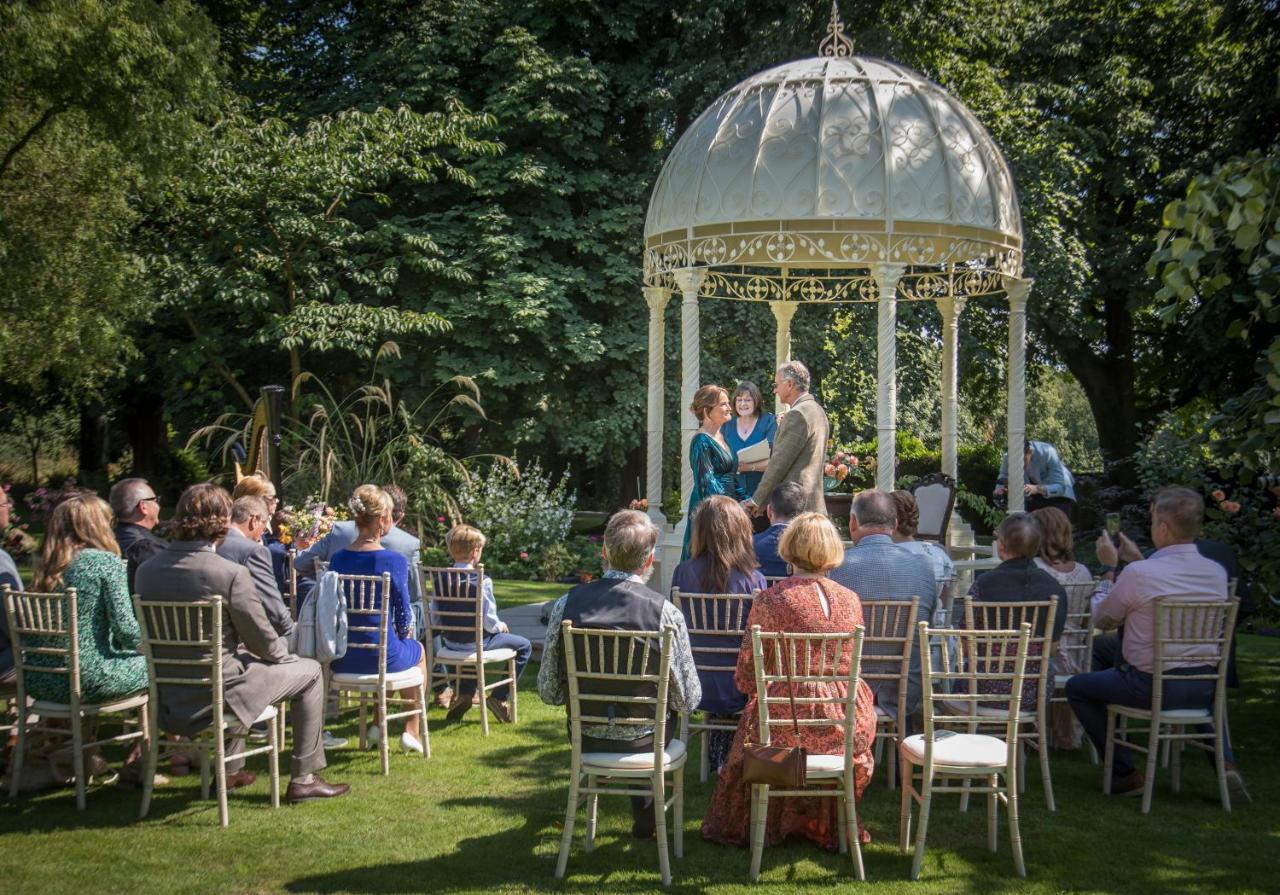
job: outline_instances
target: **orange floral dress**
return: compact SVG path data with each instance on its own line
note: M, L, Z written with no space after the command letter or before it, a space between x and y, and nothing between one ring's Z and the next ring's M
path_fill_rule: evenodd
M854 592L828 579L790 577L756 596L747 626L760 625L762 630L796 633L829 633L850 632L863 623L860 601ZM752 694L744 710L702 826L703 838L729 845L746 846L750 840L751 790L743 778L743 746L747 738L758 741L759 723L751 639L749 632L741 645L734 681L741 692ZM811 839L830 850L838 849L837 801L831 797L797 798L788 797L769 800L765 844L775 844L793 836ZM865 682L858 681L854 735L855 795L859 802L875 767L872 752L876 723L873 694ZM839 727L801 726L800 743L812 754L843 754L844 733ZM773 727L770 742L784 747L798 744L791 727ZM834 719L843 718L839 705L799 706L800 717L810 717L815 709ZM847 695L845 685L819 685L820 695ZM817 589L819 582L830 606L830 618L824 613ZM847 675L852 651L846 651L840 660L839 671ZM863 842L870 841L859 820L858 827ZM787 683L780 683L778 695L785 695Z

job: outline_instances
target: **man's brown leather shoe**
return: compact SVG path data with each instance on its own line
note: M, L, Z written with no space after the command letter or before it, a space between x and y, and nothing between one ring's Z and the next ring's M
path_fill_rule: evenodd
M227 790L230 791L242 787L252 785L256 780L256 773L245 770L239 770L239 771L228 773L226 777L226 782Z
M292 780L287 788L286 800L291 803L297 803L310 800L336 797L348 794L350 787L346 784L330 784L318 775L314 775L314 781L305 785Z

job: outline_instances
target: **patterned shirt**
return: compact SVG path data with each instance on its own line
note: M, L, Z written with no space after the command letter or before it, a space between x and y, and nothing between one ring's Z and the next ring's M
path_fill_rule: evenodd
M702 694L684 618L676 607L668 600L662 605L661 626L672 628L674 633L670 668L669 707L676 712L685 713L694 710L701 700ZM568 593L554 603L550 612L547 633L538 678L539 696L548 705L563 705L567 702L568 690L563 669L561 626ZM654 729L641 726L596 724L583 726L582 735L600 739L635 740L652 734ZM603 578L627 580L642 584L644 580L639 576L612 570L604 572Z

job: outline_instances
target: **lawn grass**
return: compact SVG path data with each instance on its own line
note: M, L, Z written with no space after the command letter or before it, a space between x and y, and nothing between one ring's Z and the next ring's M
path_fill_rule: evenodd
M139 795L101 787L90 790L87 812L77 813L71 790L0 803L0 890L16 893L157 891L162 892L646 892L658 890L656 847L629 839L629 813L624 799L603 799L597 851L584 854L580 826L565 883L553 878L566 790L567 747L562 709L543 706L536 696L536 665L522 679L519 726L494 726L489 739L481 736L476 712L449 726L438 709L431 712L433 759L393 755L391 777L380 776L376 752L332 751L327 777L353 784L349 798L270 810L265 775L249 790L230 794L231 827L218 829L215 802L200 801L196 779L183 778L157 793L150 818L136 822ZM1047 813L1034 767L1022 805L1022 830L1029 877L1015 878L1003 823L998 854L987 853L982 811L960 815L953 801L935 800L922 882L907 881L910 859L895 848L899 801L876 774L861 811L876 840L865 849L867 884L854 882L849 860L802 842L766 849L760 885L747 882L748 852L705 843L697 831L713 786L697 782L696 764L687 771L685 858L673 862L674 892L804 893L832 889L886 893L1260 893L1277 891L1271 860L1280 830L1277 754L1273 733L1277 688L1280 684L1280 640L1242 635L1239 654L1246 688L1232 695L1232 733L1256 802L1222 813L1211 773L1201 760L1187 760L1182 794L1169 793L1167 772L1160 772L1152 815L1142 816L1134 799L1107 799L1098 792L1099 770L1082 754L1054 753L1053 768L1059 812ZM555 597L563 586L498 582L503 604ZM336 732L354 738L354 723L346 722Z

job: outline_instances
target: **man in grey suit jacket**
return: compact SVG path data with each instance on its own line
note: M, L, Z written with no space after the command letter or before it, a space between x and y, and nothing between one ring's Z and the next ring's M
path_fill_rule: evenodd
M289 638L295 627L295 622L281 594L274 574L270 551L260 542L269 518L267 504L263 498L255 496L244 496L234 500L231 516L231 524L224 540L215 548L218 555L248 569L256 591L274 631L283 638Z
M407 496L401 487L394 485L387 485L382 488L392 499L393 528L380 540L384 548L404 555L410 564L409 587L411 603L421 603L420 575L417 568L420 564L420 540L398 526L404 517L407 505ZM325 536L295 557L293 566L301 574L316 577L316 561L329 562L333 555L353 543L357 535L355 523L349 520L336 522Z
M803 488L806 500L803 510L826 513L823 480L829 426L825 412L808 390L810 386L810 373L799 361L790 361L778 367L775 378L774 392L782 403L790 405L790 410L781 417L770 458L762 479L753 496L742 504L748 511L757 514L773 489L784 482L795 481Z
M231 498L224 489L205 482L187 489L179 500L173 521L174 539L163 551L139 566L135 587L141 601L198 601L220 594L223 601L223 675L225 703L235 717L229 721L246 731L268 706L290 700L293 737L291 780L285 797L291 802L344 795L350 788L345 784L329 784L316 773L327 765L321 740L324 700L321 666L316 661L290 654L284 641L271 626L247 568L218 556L215 549L230 524ZM167 684L159 687L158 725L167 732L190 736L207 728L213 719L208 689ZM254 780L241 761L229 763L228 786L247 785ZM171 647L167 658L207 658L191 647ZM231 754L243 751L244 737L232 739Z
M847 550L842 564L828 573L830 579L856 592L860 599L878 601L919 599L916 621L932 621L937 599L937 587L931 562L926 556L912 552L892 541L897 522L896 507L890 495L875 489L859 493L852 502L849 526L853 546ZM919 709L922 693L921 668L917 638L913 623L911 630L912 652L905 710L910 715ZM899 688L896 681L869 682L876 697L876 704L892 717L896 717ZM874 656L878 644L869 644L864 653Z

